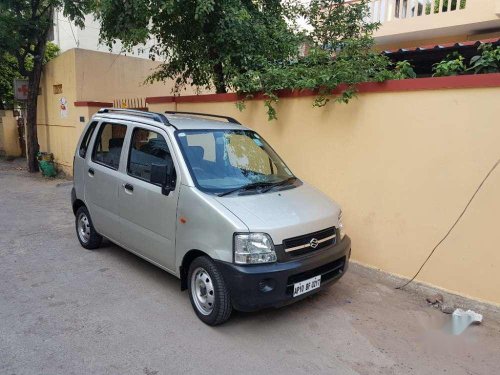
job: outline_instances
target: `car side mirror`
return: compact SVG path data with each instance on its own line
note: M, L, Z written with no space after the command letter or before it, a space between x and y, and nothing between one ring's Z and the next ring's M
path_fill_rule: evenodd
M172 160L167 160L165 164L152 164L151 169L150 182L154 184L159 184L162 188L162 194L167 195L175 189L175 182L174 178L175 174L175 171Z

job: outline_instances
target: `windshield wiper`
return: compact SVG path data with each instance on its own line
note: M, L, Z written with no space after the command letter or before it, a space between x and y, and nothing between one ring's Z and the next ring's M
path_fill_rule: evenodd
M243 191L248 190L254 188L263 187L267 187L271 185L273 185L273 183L267 182L253 182L228 191L218 194L219 197L225 196L238 191Z
M297 177L293 176L279 182L271 184L270 186L262 191L263 193L267 192L272 189L276 187L278 187L294 181L297 180Z

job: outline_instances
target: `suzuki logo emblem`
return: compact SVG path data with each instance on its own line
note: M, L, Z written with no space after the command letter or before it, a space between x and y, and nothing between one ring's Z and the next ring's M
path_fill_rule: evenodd
M315 249L319 244L318 240L316 238L312 238L309 243L309 244L311 248Z

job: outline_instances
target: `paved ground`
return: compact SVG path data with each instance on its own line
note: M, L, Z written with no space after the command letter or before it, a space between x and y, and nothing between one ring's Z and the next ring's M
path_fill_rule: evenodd
M69 204L70 184L61 180L46 180L16 169L21 162L8 163L0 159L0 374L153 374L200 373L340 374L500 374L500 317L494 311L486 314L483 325L469 327L461 336L451 336L442 329L451 317L428 306L418 292L394 291L394 279L354 265L341 281L328 290L294 305L282 309L250 314L235 314L227 324L212 329L199 321L192 311L186 292L180 292L179 280L109 242L98 251L86 251L79 246L73 227L73 217Z

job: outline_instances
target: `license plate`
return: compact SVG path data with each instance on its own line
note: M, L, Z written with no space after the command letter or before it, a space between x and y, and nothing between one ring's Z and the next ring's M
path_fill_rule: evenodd
M295 284L294 283L293 297L295 297L303 294L315 289L319 288L321 283L321 275L314 277Z

